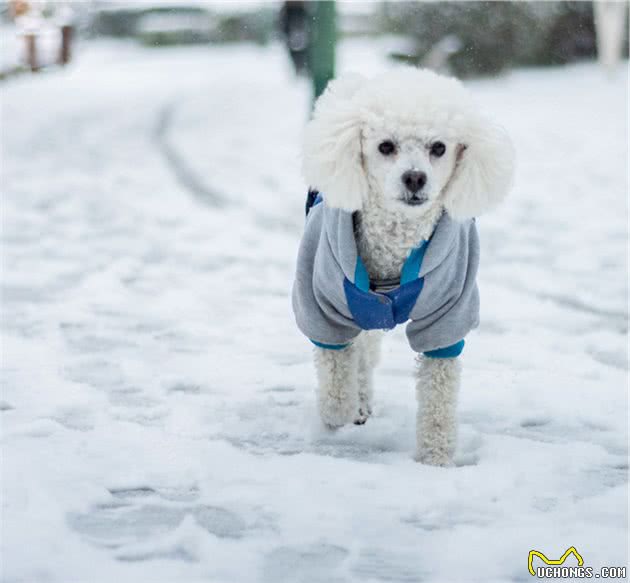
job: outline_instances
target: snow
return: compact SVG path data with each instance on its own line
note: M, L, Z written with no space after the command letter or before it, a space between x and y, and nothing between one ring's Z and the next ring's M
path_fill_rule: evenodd
M515 72L502 78L471 83L473 92L514 137L520 159L515 191L501 210L480 220L482 324L467 340L460 408L460 441L456 469L427 468L412 461L415 424L412 358L401 329L388 337L378 374L375 416L365 425L327 434L316 421L311 348L293 324L288 295L301 228L306 187L299 178L299 141L310 103L307 84L291 79L289 62L279 46L147 50L127 44L89 43L69 69L11 79L2 87L2 417L3 581L10 582L227 582L526 581L529 549L554 557L575 545L588 566L627 564L627 74L623 69L611 80L593 64ZM340 68L372 73L386 66L379 43L352 41L342 46Z

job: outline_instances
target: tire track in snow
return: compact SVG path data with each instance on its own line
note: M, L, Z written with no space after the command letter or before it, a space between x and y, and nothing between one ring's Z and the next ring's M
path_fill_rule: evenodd
M230 205L231 197L207 186L197 173L187 164L183 155L178 152L177 148L169 143L168 136L180 100L165 105L158 114L154 134L156 141L161 152L178 181L184 189L191 193L205 204L217 208L224 208ZM277 209L273 209L269 214L254 208L250 208L253 218L258 226L267 231L282 229L288 232L296 233L301 232L302 224L302 213L300 212L298 220L294 220L293 215L285 217L280 216Z
M575 297L572 297L565 294L548 292L527 287L520 282L508 279L498 279L492 278L493 283L516 293L532 296L544 301L550 301L560 308L579 313L593 315L601 318L612 325L608 328L626 334L628 327L628 313L625 311L605 308L592 305Z
M186 163L184 159L172 145L168 142L168 135L176 109L176 102L166 104L159 113L154 133L159 148L174 174L178 182L188 191L200 199L206 204L218 208L226 206L227 202L227 198L205 185Z
M623 325L627 326L628 316L628 312L598 307L587 303L575 297L571 297L563 294L557 294L546 292L541 292L530 290L531 293L543 300L549 300L562 307L601 317L605 319L611 319ZM625 333L626 328L622 329Z

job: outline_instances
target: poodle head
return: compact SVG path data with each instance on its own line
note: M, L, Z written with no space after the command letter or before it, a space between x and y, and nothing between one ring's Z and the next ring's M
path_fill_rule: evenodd
M377 197L382 205L393 210L420 215L439 203L455 219L464 219L479 215L501 201L511 186L514 166L514 151L507 134L478 111L468 92L459 81L429 71L410 68L397 69L370 80L352 74L331 82L316 104L314 115L306 130L304 149L303 172L308 184L324 193L326 205L350 211L360 210L371 197Z

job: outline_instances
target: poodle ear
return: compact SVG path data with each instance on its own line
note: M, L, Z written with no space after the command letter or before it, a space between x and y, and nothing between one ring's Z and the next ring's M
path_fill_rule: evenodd
M510 190L513 178L515 153L512 143L504 129L481 117L476 117L463 137L454 174L446 189L444 203L447 213L456 220L463 220L477 216L499 204Z
M358 75L351 75L330 82L326 90L316 103L313 119L307 124L303 150L303 175L309 186L321 191L328 206L349 211L359 210L362 206L363 196L367 188L367 183L362 164L361 141L361 121L358 107L353 99L366 80Z

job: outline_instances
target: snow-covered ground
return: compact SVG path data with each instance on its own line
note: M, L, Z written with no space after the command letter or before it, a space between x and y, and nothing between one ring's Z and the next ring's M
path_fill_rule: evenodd
M327 434L316 421L311 347L294 326L288 296L303 219L304 186L299 176L298 144L309 107L308 86L291 78L288 62L279 46L145 50L128 45L90 44L69 69L13 79L2 85L2 576L5 583L215 582L244 583L526 581L528 550L537 549L553 559L575 545L588 566L627 564L627 75L610 80L594 65L525 71L470 85L481 101L512 133L519 153L516 191L498 212L480 220L482 325L468 337L460 412L461 436L456 469L427 468L412 461L415 414L413 360L401 329L388 338L379 372L375 416L365 425ZM341 68L372 72L385 66L377 45L355 42L342 47Z

